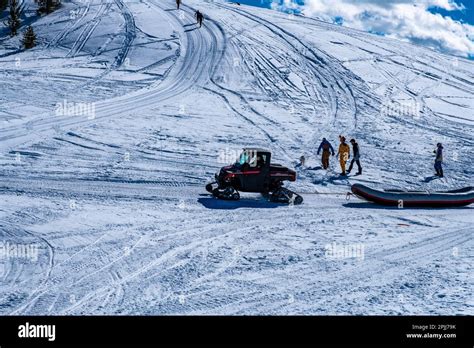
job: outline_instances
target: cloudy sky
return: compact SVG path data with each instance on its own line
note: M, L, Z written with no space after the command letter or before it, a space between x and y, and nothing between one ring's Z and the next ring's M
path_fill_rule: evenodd
M471 7L474 6L474 0L356 0L306 0L302 11L307 15L314 15L355 28L409 40L416 43L427 45L452 54L474 57L474 21Z
M474 58L474 0L272 0L243 0L242 3L248 3L256 5L266 5L273 3L271 7L289 9L294 8L308 16L316 16L328 21L363 30L406 40L431 47L446 53L467 57Z

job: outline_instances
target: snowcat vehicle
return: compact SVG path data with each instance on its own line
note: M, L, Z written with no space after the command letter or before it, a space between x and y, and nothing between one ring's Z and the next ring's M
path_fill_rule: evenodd
M263 149L255 148L244 148L237 162L232 165L222 167L220 171L215 174L215 181L206 185L206 190L214 195L215 198L226 200L239 200L240 196L239 191L246 192L260 193L267 197L271 202L291 204L301 204L303 201L303 197L283 187L283 181L296 181L296 172L279 164L271 163L271 152Z

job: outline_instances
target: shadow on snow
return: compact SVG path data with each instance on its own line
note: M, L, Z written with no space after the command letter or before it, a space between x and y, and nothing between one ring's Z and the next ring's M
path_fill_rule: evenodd
M205 208L210 209L215 209L232 210L242 208L275 208L283 206L288 206L287 204L275 203L269 202L263 199L247 198L242 198L237 201L232 201L222 200L212 197L202 197L198 199L198 202L202 204Z
M380 205L375 203L365 202L353 202L349 203L343 204L343 207L350 208L374 209L393 210L434 210L457 209L473 209L468 206L458 207L410 207L398 208L398 206L392 206Z

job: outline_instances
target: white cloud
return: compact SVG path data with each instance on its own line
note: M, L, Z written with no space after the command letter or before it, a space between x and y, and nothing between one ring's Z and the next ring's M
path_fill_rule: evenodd
M363 30L377 32L431 46L446 52L463 56L474 55L474 26L454 20L449 17L444 17L439 14L435 14L428 11L429 7L438 7L450 11L463 10L464 6L451 0L307 0L303 10L304 14L317 16L330 21L337 17L343 17L343 25Z

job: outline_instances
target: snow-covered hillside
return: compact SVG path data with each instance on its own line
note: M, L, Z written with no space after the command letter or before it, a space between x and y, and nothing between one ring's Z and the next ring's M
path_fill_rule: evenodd
M0 199L0 312L4 314L474 314L473 289L473 206L460 209L411 209L383 208L346 195L353 183L363 183L374 187L433 190L465 187L473 185L474 62L440 54L425 48L299 16L219 1L185 0L181 10L175 10L175 1L84 0L65 4L47 17L34 17L34 4L26 2L24 23L34 25L40 44L30 51L19 50L19 38L0 37ZM307 168L298 170L298 181L289 186L305 198L301 206L271 204L258 194L243 194L240 202L217 201L206 193L203 186L219 168L233 161L236 153L245 145L269 148L277 162L294 168L302 154L307 158ZM364 171L362 176L341 178L335 157L328 172L316 169L320 164L316 151L323 136L336 145L339 134L359 140ZM442 142L445 150L445 178L432 180L435 143ZM5 253L6 247L37 246L37 258ZM195 26L194 10L199 9L207 16L201 29ZM357 254L336 255L333 250L359 250Z

